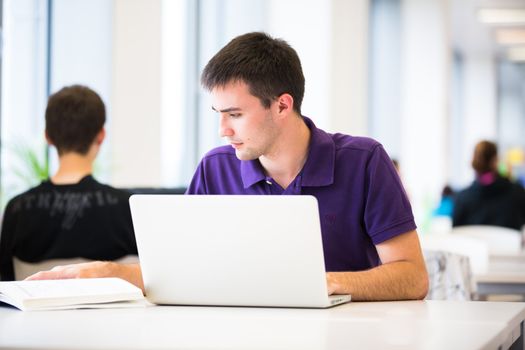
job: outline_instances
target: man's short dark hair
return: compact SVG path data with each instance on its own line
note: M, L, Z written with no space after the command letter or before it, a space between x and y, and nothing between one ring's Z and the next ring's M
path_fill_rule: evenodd
M272 38L268 34L260 32L255 32L242 35L233 39L214 56L205 67L201 77L201 84L210 91L217 87L222 87L232 82L242 81L248 85L251 94L259 99L265 108L269 108L272 101L284 93L290 94L294 101L294 110L300 114L302 101L304 94L305 81L299 57L294 49L284 40Z
M70 152L73 152L85 155L88 151L98 133L103 129L106 118L105 106L99 95L88 87L79 85L74 85L63 88L49 97L45 115L46 121L46 132L48 137L57 149L59 155Z

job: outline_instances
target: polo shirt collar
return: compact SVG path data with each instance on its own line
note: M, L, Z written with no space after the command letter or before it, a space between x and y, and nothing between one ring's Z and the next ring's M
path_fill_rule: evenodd
M308 126L311 131L311 136L308 157L302 171L302 187L308 187L327 186L333 184L334 179L335 165L335 144L331 136L323 130L317 128L310 118L303 117L307 126Z
M302 116L311 133L308 157L301 172L301 185L311 187L332 185L334 176L335 152L335 145L330 135L322 130L317 128L310 118ZM263 168L258 159L249 161L241 161L241 176L243 183L245 189L250 187L256 183L265 180L266 178Z
M247 161L241 161L241 176L243 183L244 188L246 189L250 187L256 183L266 179L266 176L264 172L263 168L258 159Z

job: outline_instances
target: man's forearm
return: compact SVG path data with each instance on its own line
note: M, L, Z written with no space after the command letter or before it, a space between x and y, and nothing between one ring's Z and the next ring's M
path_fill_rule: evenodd
M426 296L428 289L428 276L424 266L420 266L408 261L398 261L379 266L370 270L354 272L331 272L327 273L328 287L333 289L333 294L352 294L352 300L361 300L365 301L380 300L405 300L422 299Z

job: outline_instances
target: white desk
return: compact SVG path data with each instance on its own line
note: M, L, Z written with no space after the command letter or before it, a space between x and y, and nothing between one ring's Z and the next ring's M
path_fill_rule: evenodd
M415 301L410 302L362 303L354 302L334 308L323 310L300 309L238 308L206 307L152 307L141 309L114 309L25 312L0 306L0 348L43 349L350 349L506 349L513 345L513 349L523 349L523 322L525 318L525 303L467 302L439 301Z
M474 275L477 285L477 292L479 295L496 294L520 294L525 295L525 254L520 254L518 255L493 255L489 257L488 269L486 273Z

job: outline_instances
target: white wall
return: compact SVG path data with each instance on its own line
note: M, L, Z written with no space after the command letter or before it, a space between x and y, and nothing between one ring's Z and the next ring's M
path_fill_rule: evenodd
M459 180L457 178L457 183L465 186L473 180L474 173L470 165L475 144L483 139L496 141L497 137L497 120L496 87L497 87L495 62L492 57L477 55L473 54L464 56L463 65L464 69L463 80L463 118L462 125L457 126L462 130L461 161L462 166Z
M112 148L112 82L111 78L112 70L111 60L112 52L113 2L104 0L53 0L52 5L51 52L50 87L50 93L53 93L65 86L75 84L86 85L96 91L102 98L106 106L107 121L106 126L108 133L95 166L96 176L103 181L110 180L108 175L111 170L108 164ZM55 171L58 166L57 154L52 147L51 172ZM41 118L45 118L42 113Z
M369 71L369 82L368 129L371 136L381 142L391 157L399 159L400 154L401 116L401 93L400 89L401 83L401 42L401 19L400 15L401 9L398 1L386 0L376 0L370 14L371 22L369 36L369 60L370 64Z
M161 185L167 187L180 186L185 183L186 170L183 165L183 156L188 144L185 127L186 120L184 111L186 107L185 93L190 94L186 89L192 89L186 83L191 65L187 56L188 38L185 31L191 20L188 15L187 3L183 1L162 0L161 7L161 77L161 112L160 131L161 143L160 147Z
M401 44L402 50L401 63L401 153L400 162L404 182L409 194L418 225L424 229L425 217L431 204L436 202L446 180L447 159L446 148L447 144L446 131L448 120L447 99L449 68L451 54L447 33L446 3L436 0L403 0L402 5L402 29Z
M270 0L268 7L268 30L271 35L284 39L296 50L300 58L305 78L305 93L301 108L302 114L311 118L319 127L325 127L329 124L330 112L329 104L330 56L331 45L329 39L331 31L330 25L331 15L331 1L309 0L304 1L298 0Z
M502 147L501 152L513 147L520 147L525 150L525 65L517 63L504 62L499 64L499 77L504 80L500 82L498 111L499 118L498 123L498 138Z
M369 9L368 0L355 0L351 1L341 0L332 0L331 16L330 20L331 30L326 34L331 43L328 60L329 64L330 80L326 89L331 93L328 101L329 111L327 127L330 131L356 135L368 135L368 45Z
M112 2L105 0L53 0L52 15L53 24L51 42L51 92L54 92L64 86L79 83L87 85L97 91L107 104L111 99L111 72L112 32L113 6Z
M161 172L161 33L161 0L114 0L112 81L112 95L113 117L111 122L112 144L112 184L123 187L160 185L162 179Z
M46 100L46 56L47 8L45 3L41 1L25 0L4 0L3 5L2 62L1 136L2 146L1 152L2 172L1 194L3 202L21 191L25 190L39 181L33 177L26 181L22 178L28 171L27 163L16 153L15 148L21 147L39 152L43 162L45 149L44 132L44 115Z

